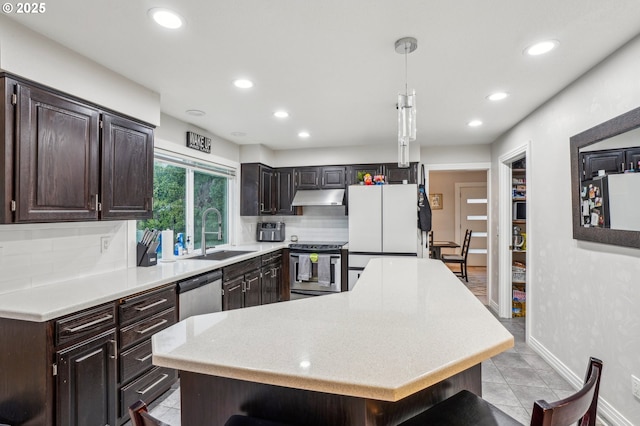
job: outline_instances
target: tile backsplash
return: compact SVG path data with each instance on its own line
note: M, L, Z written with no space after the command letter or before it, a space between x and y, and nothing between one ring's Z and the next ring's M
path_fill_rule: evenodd
M128 263L128 222L124 221L92 222L5 225L0 226L0 294L12 291L49 284L70 279L83 277L125 268ZM103 249L103 241L109 246Z
M251 217L241 217L241 234L239 239L240 243L248 243L256 241L256 222L275 222L280 221L286 223L286 231L285 240L289 241L292 235L297 235L300 241L348 241L348 218L345 214L345 206L323 206L321 207L304 207L304 214L296 216L273 216Z

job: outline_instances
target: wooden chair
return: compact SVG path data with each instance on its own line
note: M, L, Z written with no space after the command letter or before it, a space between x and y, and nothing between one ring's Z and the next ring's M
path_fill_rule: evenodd
M146 405L142 400L138 400L133 404L129 408L129 413L133 426L170 426L148 413L148 409Z
M472 232L470 229L466 229L465 235L463 243L460 254L441 254L441 260L446 263L452 263L460 265L460 272L454 274L463 278L468 282L467 267L467 260Z
M433 231L429 231L428 234L428 244L429 258L435 258L435 250L433 246L434 240L434 236Z
M401 424L401 426L435 425L442 426L521 426L523 425L483 399L468 391L464 390L437 404L424 412ZM564 399L551 403L541 400L535 401L530 426L569 426L579 421L578 426L595 426L599 388L602 368L602 361L592 357L588 366L584 386L574 394Z

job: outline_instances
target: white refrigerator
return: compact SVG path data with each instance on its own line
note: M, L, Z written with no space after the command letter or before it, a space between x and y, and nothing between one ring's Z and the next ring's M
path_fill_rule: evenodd
M349 289L352 289L367 263L372 257L391 256L417 256L419 244L419 231L417 227L417 185L412 184L404 185L351 185L348 189L349 227Z

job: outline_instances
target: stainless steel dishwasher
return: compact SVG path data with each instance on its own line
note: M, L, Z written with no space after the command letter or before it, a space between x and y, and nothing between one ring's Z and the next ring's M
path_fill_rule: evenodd
M222 311L222 270L216 270L211 272L192 277L186 280L178 281L179 311L179 319L180 321L194 315L204 314Z

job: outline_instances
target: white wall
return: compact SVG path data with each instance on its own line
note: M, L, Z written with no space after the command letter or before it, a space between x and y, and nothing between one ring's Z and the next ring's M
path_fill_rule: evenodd
M36 33L5 17L0 14L0 69L51 87L154 125L160 124L160 95L155 92L121 76L110 70L41 35Z
M160 126L155 129L154 137L162 148L185 154L206 161L210 161L231 166L235 168L238 167L240 152L238 145L191 124L182 121L172 116L162 113ZM211 150L210 154L200 152L186 147L186 132L189 131L211 138L212 142Z
M631 375L640 376L640 250L575 241L572 237L569 137L640 105L640 39L636 39L545 104L492 145L493 170L497 170L499 157L530 141L530 169L528 202L531 207L527 225L532 245L528 243L531 279L527 289L527 307L529 343L576 384L582 380L588 357L595 356L605 361L600 393L604 401L599 407L615 424L640 425L640 401L631 395ZM494 173L490 183L495 194L498 190L498 175ZM497 245L497 224L490 234ZM497 197L492 197L493 209L497 212Z

